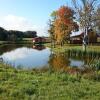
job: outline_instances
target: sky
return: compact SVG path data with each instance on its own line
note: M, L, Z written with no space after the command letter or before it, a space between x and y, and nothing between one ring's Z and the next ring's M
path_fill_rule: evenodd
M56 10L61 7L60 6L64 5L68 5L71 6L72 4L71 0L0 0L0 27L2 27L8 30L17 30L21 31L34 30L38 32L36 33L40 36L46 36L49 34L47 33L48 27L48 20L50 19L50 15L52 12L52 11Z

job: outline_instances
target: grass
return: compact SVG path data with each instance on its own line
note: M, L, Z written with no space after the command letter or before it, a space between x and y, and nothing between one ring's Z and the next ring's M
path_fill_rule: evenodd
M0 99L3 100L40 100L100 100L100 82L92 79L81 78L81 80L78 80L76 76L77 75L70 75L66 73L52 72L49 71L43 72L36 70L29 70L15 69L11 67L8 65L0 64Z
M2 45L8 43L7 41L0 41L0 45Z
M78 80L77 75L71 75L67 73L55 72L48 71L44 72L42 72L38 70L25 70L12 68L11 66L0 63L0 100L39 100L100 100L100 73L99 71L96 73L85 74L79 79ZM58 46L57 47L52 49L56 52L63 52L70 49L79 50L83 49L82 48L82 46L77 45L65 45L62 47ZM88 45L87 50L90 51L100 52L100 46L89 46ZM50 47L50 45L49 43L44 45ZM96 77L97 74L99 76L97 80ZM3 44L2 41L1 44Z
M55 49L54 47L53 50L55 52L64 52L70 49L81 50L83 49L82 45L70 44L65 44L65 45L61 47L62 46L56 45ZM92 45L88 45L87 47L87 51L91 51L100 52L100 46ZM50 47L51 47L51 44L50 43L46 43L45 46Z
M0 45L9 44L32 44L32 38L23 38L22 40L14 41L0 41Z

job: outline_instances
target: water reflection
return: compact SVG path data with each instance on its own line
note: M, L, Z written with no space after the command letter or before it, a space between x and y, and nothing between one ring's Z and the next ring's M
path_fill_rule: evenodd
M70 56L67 52L65 53L58 53L54 54L51 50L50 48L46 48L45 46L41 45L35 45L37 46L29 45L7 45L0 47L0 59L1 57L0 61L2 61L2 57L5 63L7 63L12 64L10 65L17 67L22 66L24 68L42 68L46 67L47 69L49 68L56 71L67 71L72 73L78 70L79 69L81 69L84 64L89 64L87 63L93 62L93 58L89 56Z
M1 55L6 52L9 52L18 48L25 47L31 48L33 46L31 45L24 45L16 44L18 45L14 44L10 44L8 45L4 45L0 47L0 55Z
M94 59L94 56L93 58L89 56L68 56L70 55L66 52L67 53L61 53L53 54L50 56L49 63L50 67L51 65L52 70L56 71L60 71L72 73L77 73L75 72L80 71L84 69L85 68L84 65L89 65L87 64L93 63Z
M62 70L66 70L67 69L69 64L70 64L70 60L63 54L53 54L50 56L49 63L52 68L53 69L57 71Z
M39 68L44 66L48 66L48 62L50 54L50 52L49 48L45 48L44 50L40 51L37 50L32 48L25 47L21 47L10 51L9 53L9 51L2 54L0 57L2 57L4 61L4 62L8 63L7 62L12 65L16 67L21 66L25 67L26 68Z
M33 45L33 49L40 50L40 51L46 48L44 45Z
M84 61L80 60L78 60L70 58L70 63L71 61L70 66L77 67L82 67L84 65Z

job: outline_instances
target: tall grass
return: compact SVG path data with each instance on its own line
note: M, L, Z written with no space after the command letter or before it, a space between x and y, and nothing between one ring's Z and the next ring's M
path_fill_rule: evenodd
M96 59L100 58L100 52L92 51L88 51L86 52L81 50L75 49L69 49L64 52L66 53L70 56L74 56L85 57L98 58Z

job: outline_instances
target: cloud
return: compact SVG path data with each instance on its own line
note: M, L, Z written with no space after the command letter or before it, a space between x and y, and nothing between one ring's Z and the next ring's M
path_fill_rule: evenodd
M8 30L18 30L22 31L33 30L35 29L35 26L27 19L23 17L11 15L6 15L8 16L5 16L1 18L0 19L0 23L1 21L0 26L3 27Z
M40 26L35 24L34 22L34 24L28 19L24 17L12 15L8 15L6 16L0 17L0 27L2 27L8 30L17 30L22 31L33 30L37 31L38 35L45 36L43 35L47 35L46 34L44 26Z

